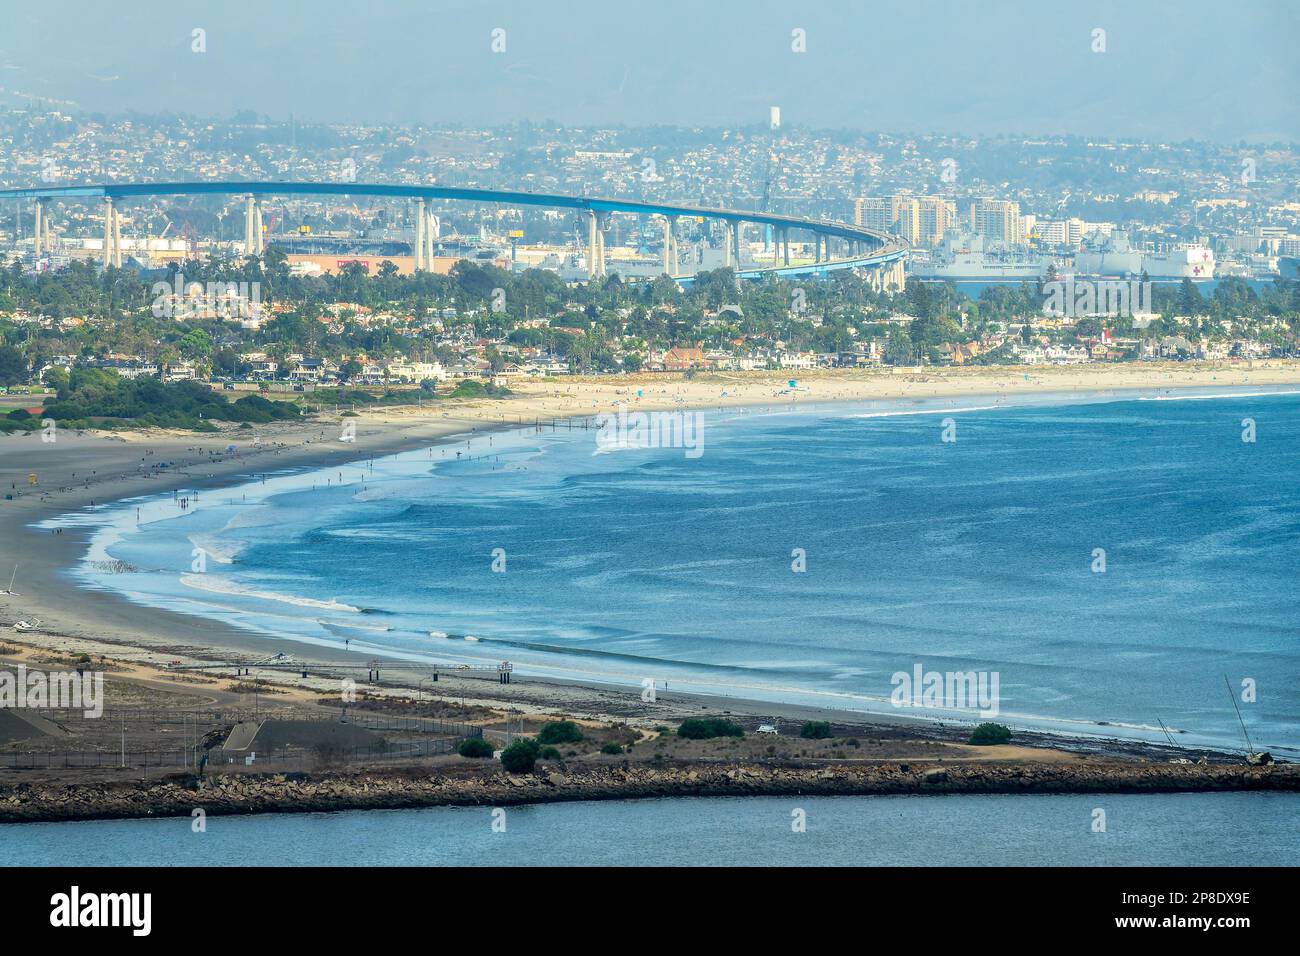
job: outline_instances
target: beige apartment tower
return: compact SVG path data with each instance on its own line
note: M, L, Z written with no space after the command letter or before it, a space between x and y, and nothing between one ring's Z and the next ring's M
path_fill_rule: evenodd
M1001 241L1009 245L1024 244L1023 223L1018 202L993 199L978 199L971 204L970 221L971 230L976 234L984 237Z
M895 195L886 197L863 197L855 201L855 221L857 225L892 233L901 237L915 246L934 246L939 244L956 223L956 204L938 197L925 196Z

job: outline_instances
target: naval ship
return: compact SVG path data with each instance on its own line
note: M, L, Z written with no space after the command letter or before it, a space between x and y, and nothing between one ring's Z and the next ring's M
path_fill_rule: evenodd
M1060 272L1063 264L1051 256L1036 252L1025 247L1010 247L1000 242L976 235L964 235L945 239L929 259L913 258L909 269L914 276L927 280L1000 283L1027 281L1032 282L1047 275L1053 264Z
M1183 279L1204 280L1213 279L1215 271L1215 259L1213 251L1200 245L1181 245L1165 251L1150 251L1133 248L1126 233L1114 232L1110 237L1086 242L1074 259L1074 271L1077 276L1139 277L1144 273L1154 281Z

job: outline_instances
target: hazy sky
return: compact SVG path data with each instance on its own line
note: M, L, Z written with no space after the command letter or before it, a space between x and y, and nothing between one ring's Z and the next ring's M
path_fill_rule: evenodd
M0 0L0 85L8 94L37 95L104 112L174 110L226 118L237 110L323 121L472 123L552 119L571 124L766 124L769 105L780 105L786 125L958 133L1056 133L1160 139L1300 140L1300 0L784 0L424 0L222 0L213 3L178 0ZM205 29L207 52L191 53L191 31ZM806 30L807 53L791 52L793 29ZM491 51L493 28L505 29L505 53ZM1105 52L1093 52L1096 28L1105 30Z

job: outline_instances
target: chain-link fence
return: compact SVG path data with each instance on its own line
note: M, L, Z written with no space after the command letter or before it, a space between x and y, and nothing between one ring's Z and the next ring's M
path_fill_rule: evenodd
M307 763L336 763L429 757L453 753L465 737L461 736L415 741L381 742L360 746L330 744L311 749L281 748L272 753L258 753L255 749L250 751L203 750L190 747L165 750L92 751L88 750L37 751L0 753L0 768L12 770L46 770L100 768L192 768L206 756L208 768L237 765L253 767L295 765Z

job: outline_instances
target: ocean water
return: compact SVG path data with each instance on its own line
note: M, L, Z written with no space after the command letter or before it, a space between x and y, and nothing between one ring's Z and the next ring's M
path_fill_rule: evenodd
M208 817L206 832L193 833L191 818L40 824L0 825L0 858L12 866L482 865L683 866L903 866L1076 865L1099 866L1294 866L1300 863L1300 794L1217 793L1144 795L980 795L667 799L539 805L505 809L505 832L494 832L492 807ZM1092 830L1098 808L1104 812L1105 832ZM794 831L795 811L803 811L804 833Z
M971 710L892 705L895 673L980 672L998 681L997 719L1014 727L1159 740L1162 719L1185 744L1238 748L1242 739L1227 687L1253 681L1256 700L1240 702L1254 744L1288 757L1300 748L1300 512L1300 392L1236 387L1193 391L1000 397L815 405L807 394L794 406L705 412L700 448L603 448L590 428L466 435L447 445L319 472L256 477L241 487L128 502L66 519L98 525L88 562L120 557L141 572L103 575L89 563L76 572L82 586L117 589L131 600L222 620L293 642L342 646L452 664L511 661L519 675L576 676L638 689L647 678L664 687L863 711L980 720ZM1242 441L1245 419L1254 421L1255 441Z

